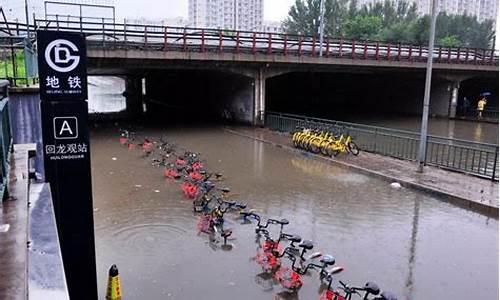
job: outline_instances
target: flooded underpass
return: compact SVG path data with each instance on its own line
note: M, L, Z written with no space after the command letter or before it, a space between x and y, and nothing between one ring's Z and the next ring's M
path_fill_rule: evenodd
M339 264L347 269L336 278L360 286L370 280L378 283L382 289L392 290L401 299L498 299L498 220L462 209L425 194L404 188L392 189L388 182L349 171L257 141L228 133L219 127L205 128L165 128L154 126L143 130L145 136L156 139L163 135L180 147L199 152L208 169L223 173L225 178L221 185L230 187L235 199L245 202L264 216L287 218L291 222L284 230L314 241L315 249L334 256ZM107 270L111 264L117 264L120 270L124 299L274 299L280 288L257 275L263 271L253 259L257 252L254 226L241 224L236 215L228 215L229 225L233 230L232 249L228 252L210 243L206 235L197 233L197 216L193 214L191 201L184 198L177 182L164 178L162 169L154 167L140 150L129 151L118 143L118 128L93 130L91 138L96 249L100 299L104 299ZM317 274L304 277L304 285L298 295L298 299L317 299L319 295Z

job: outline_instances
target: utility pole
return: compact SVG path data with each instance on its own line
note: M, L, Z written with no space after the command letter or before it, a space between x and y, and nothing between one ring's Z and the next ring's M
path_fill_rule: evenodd
M432 74L433 56L434 49L435 31L437 15L437 6L438 0L432 0L430 27L429 42L427 60L426 76L424 96L423 107L421 131L418 160L418 167L417 171L422 174L426 158L427 142L428 120L429 111L430 95L432 78Z
M27 34L28 39L30 35L29 20L28 3L28 0L25 0L25 14L26 18Z
M324 23L325 7L325 0L321 0L320 5L320 22L319 27L320 45L319 56L321 57L323 52L323 48L324 32L324 27L325 21Z

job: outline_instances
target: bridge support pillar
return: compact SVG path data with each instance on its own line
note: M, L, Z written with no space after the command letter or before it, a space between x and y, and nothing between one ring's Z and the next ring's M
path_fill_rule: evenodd
M254 79L254 109L253 126L264 126L265 99L265 89L266 91L265 83L266 79L263 68L259 68L256 72Z
M126 111L128 116L133 117L140 115L142 112L142 84L141 77L132 76L126 78L126 84L125 82L126 92L125 94L126 98Z
M450 102L449 111L449 118L455 118L456 116L457 111L458 97L460 85L460 81L454 81L452 85L451 92Z

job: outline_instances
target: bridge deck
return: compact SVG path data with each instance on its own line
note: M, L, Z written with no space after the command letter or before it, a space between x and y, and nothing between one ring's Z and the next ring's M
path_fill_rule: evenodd
M437 68L446 69L468 69L472 70L483 69L498 71L499 56L494 49L485 49L438 47L431 54L425 46L386 42L350 40L327 37L321 45L316 37L274 33L180 27L119 23L70 21L54 20L36 20L36 26L30 30L38 29L80 32L86 34L89 49L97 49L90 56L115 57L120 53L122 58L129 58L130 50L153 54L141 54L142 57L158 58L158 52L171 52L176 54L161 56L167 59L188 59L239 60L246 61L321 64L366 64L375 66L416 67L423 68L428 57L432 56ZM27 28L25 24L15 23L0 23L0 31L13 35L27 35Z

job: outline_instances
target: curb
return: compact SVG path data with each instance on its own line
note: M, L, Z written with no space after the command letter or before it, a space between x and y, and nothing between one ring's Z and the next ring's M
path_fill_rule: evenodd
M409 181L399 179L399 178L349 163L336 160L301 150L296 148L246 134L224 127L223 128L226 132L272 145L276 147L281 148L287 151L303 155L316 160L330 163L348 170L352 170L366 175L373 176L379 179L389 182L398 182L401 186L414 189L437 197L441 200L472 211L481 214L498 219L499 209L500 208L483 203L478 202L442 191L432 187Z

